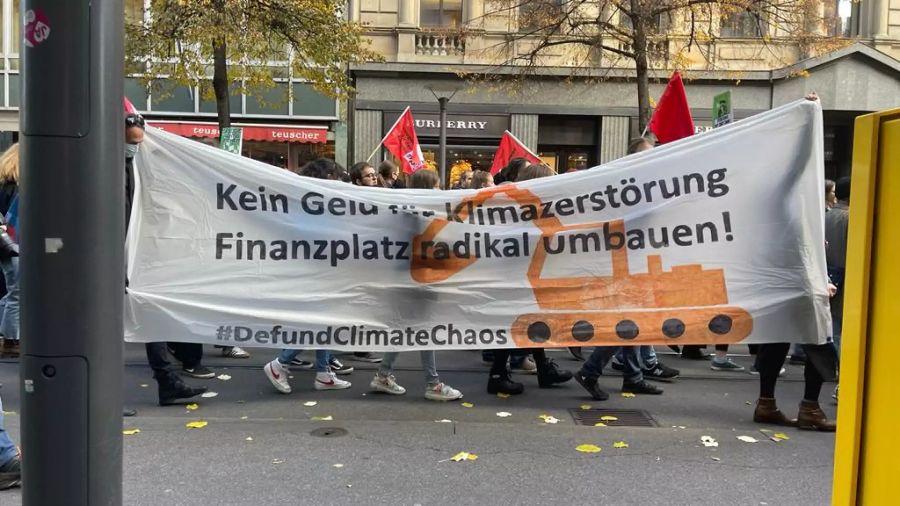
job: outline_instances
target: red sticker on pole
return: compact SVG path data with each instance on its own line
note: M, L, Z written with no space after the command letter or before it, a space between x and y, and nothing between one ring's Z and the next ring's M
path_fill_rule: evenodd
M42 43L48 39L50 34L50 29L49 22L41 9L35 10L32 9L25 12L25 25L24 42L27 47L34 47Z

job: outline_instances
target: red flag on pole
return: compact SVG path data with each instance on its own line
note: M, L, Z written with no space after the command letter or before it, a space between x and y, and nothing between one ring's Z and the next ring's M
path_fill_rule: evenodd
M426 167L425 160L418 142L414 127L414 123L410 108L408 106L403 112L381 142L391 153L402 161L404 172L409 174Z
M541 159L523 144L512 134L508 131L505 131L501 139L490 170L491 174L495 175L501 170L514 158L520 157L528 159L531 162L537 164L542 163Z
M648 127L654 133L661 144L671 142L692 135L694 131L694 125L690 111L683 83L680 75L676 70L670 79L651 119Z
M124 107L125 113L126 115L131 114L138 114L137 110L132 103L127 97L124 97Z

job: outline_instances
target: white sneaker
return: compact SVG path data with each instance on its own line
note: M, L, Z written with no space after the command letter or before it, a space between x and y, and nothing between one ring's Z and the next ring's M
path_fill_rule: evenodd
M536 364L532 358L529 356L525 357L519 366L511 369L512 372L516 372L528 374L537 374L537 368Z
M385 376L376 373L373 379L370 383L370 388L375 391L381 392L393 395L401 395L406 393L406 389L398 384L397 384L393 375Z
M337 390L350 388L351 383L337 378L333 372L330 371L325 373L319 371L316 375L314 383L314 388L317 390Z
M280 393L287 394L291 393L291 387L288 381L288 369L276 359L275 359L264 366L264 372L271 383Z
M448 401L460 399L464 395L459 391L443 383L439 383L434 385L427 385L425 393L425 398L429 400L440 401Z
M227 348L223 349L222 353L223 357L230 358L238 359L249 358L250 354L241 348L236 346L229 349Z

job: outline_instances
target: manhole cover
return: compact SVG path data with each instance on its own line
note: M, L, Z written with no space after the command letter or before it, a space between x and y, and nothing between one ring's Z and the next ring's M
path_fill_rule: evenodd
M597 423L601 422L609 426L646 427L656 427L659 425L648 412L644 410L616 409L579 409L569 409L577 425L584 425L593 426ZM607 418L604 421L603 417L611 417L616 419Z
M324 427L318 428L310 432L311 436L327 438L346 436L349 432L345 429L337 427Z

